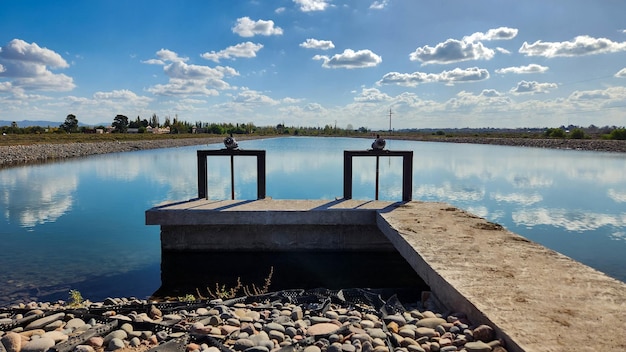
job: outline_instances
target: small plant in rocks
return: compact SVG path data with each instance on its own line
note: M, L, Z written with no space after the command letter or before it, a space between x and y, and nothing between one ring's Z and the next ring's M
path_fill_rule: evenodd
M84 298L83 298L81 293L77 290L71 290L70 289L69 294L68 306L73 308L82 307L84 302Z

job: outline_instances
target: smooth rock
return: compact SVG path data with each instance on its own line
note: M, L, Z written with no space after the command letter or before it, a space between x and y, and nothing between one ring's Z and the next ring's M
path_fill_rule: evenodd
M340 327L335 324L331 323L319 323L309 327L307 330L307 335L312 336L329 334L338 330Z
M494 329L487 325L481 325L479 326L473 330L473 334L474 340L479 340L487 343L495 339L495 334L493 330Z
M109 351L111 351L123 348L125 347L125 344L123 340L119 338L112 338L108 343L108 345L107 346Z
M252 340L248 339L238 339L233 345L233 349L237 351L243 351L247 349L255 346L254 342Z
M21 352L45 352L51 348L55 345L54 339L47 337L43 338L40 338L32 340L28 342L22 346Z
M25 328L25 330L27 330L40 329L57 320L59 320L65 317L65 313L61 312L61 313L52 314L46 317L41 318L34 321L28 324Z
M61 331L49 331L42 335L42 337L46 337L51 338L55 341L55 344L58 343L66 341L69 337Z
M73 352L95 352L95 350L92 346L86 345L77 345L73 350Z
M22 337L18 334L14 332L7 332L5 335L0 338L0 342L5 348L7 352L18 352L21 350L22 342Z
M432 318L425 318L417 321L415 324L418 327L426 327L434 329L439 325L446 323L445 319L434 317L430 317Z
M311 345L304 348L303 352L321 352L321 348L315 345Z
M482 341L475 341L473 342L467 342L464 347L467 351L468 352L488 352L492 350L491 346Z

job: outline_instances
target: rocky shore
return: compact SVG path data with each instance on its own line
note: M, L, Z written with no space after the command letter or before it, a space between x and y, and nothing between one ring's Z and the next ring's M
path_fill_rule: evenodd
M74 157L80 157L99 154L123 152L148 149L167 148L195 145L219 143L223 141L223 137L211 137L207 138L185 138L161 140L130 141L114 142L77 143L67 144L43 144L4 146L0 146L0 167L4 167L22 164L38 163ZM626 140L596 140L574 139L540 139L506 138L451 137L433 138L420 138L408 136L390 136L386 139L397 139L459 143L487 144L524 147L611 152L626 153ZM256 137L245 136L239 140L251 139Z
M0 310L0 352L96 352L107 351L130 352L225 352L234 351L257 352L448 352L455 351L478 352L484 351L507 352L493 328L487 325L473 325L462 312L439 312L431 293L423 292L423 301L408 305L400 303L394 294L385 301L376 292L360 289L336 290L317 289L308 291L294 290L228 300L155 302L135 299L108 299L98 303L83 302L70 307L66 302L21 304Z
M59 144L43 144L0 146L0 167L23 164L38 163L74 157L81 157L100 154L123 152L141 150L178 147L204 144L221 143L224 138L218 137L213 137L209 138L184 138L161 140L148 140L109 142Z

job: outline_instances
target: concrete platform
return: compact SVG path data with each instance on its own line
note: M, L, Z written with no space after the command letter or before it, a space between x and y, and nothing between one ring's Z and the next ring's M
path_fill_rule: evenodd
M493 326L510 351L626 351L626 285L591 268L506 230L500 226L443 203L428 203L416 202L398 203L346 200L327 201L289 200L227 201L193 200L159 207L146 211L146 224L160 225L175 237L176 228L237 224L258 228L261 235L263 228L269 229L284 226L294 229L301 225L314 232L316 223L322 226L374 226L430 287L433 292L448 310L466 312L474 323L484 323ZM347 235L353 244L358 232ZM314 245L315 241L309 241L307 246Z

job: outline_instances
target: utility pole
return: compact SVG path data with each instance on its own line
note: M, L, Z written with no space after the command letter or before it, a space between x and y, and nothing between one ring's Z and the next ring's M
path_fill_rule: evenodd
M389 132L393 131L392 130L391 123L392 111L390 107L389 112Z

